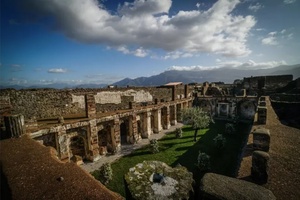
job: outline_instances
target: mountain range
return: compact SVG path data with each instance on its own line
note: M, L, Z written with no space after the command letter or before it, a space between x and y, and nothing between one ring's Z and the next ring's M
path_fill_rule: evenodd
M176 70L172 70L166 71L160 74L148 77L141 77L134 79L126 78L113 84L119 86L154 86L163 85L169 82L182 82L186 84L191 83L202 83L206 81L211 82L216 82L233 83L237 79L242 79L245 77L256 76L277 75L281 75L292 74L294 79L300 77L300 64L296 65L284 65L273 68L263 69L255 69L247 70L232 68L222 68L207 70L181 70L183 71Z
M233 83L237 79L243 79L244 77L257 76L277 75L281 75L292 74L294 80L300 77L300 64L295 65L284 65L272 68L264 69L248 69L226 68L220 68L208 70L168 70L156 75L148 77L141 77L133 79L127 78L120 81L114 83L109 85L114 85L119 87L132 86L158 86L163 85L170 82L183 82L184 84L193 83L202 83L206 81L211 82L216 82ZM96 88L107 87L108 84L92 84L72 85L61 83L56 83L48 85L37 85L26 87L20 85L0 86L0 89L8 88L21 89L46 88L52 88L61 89L68 88L72 89L77 88Z

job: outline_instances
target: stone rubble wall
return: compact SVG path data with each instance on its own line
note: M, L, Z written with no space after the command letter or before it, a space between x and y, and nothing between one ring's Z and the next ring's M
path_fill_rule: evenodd
M155 99L169 101L172 99L172 88L165 88L145 87L143 88L112 88L90 89L65 89L61 90L57 89L37 89L19 90L9 89L0 91L0 103L4 105L6 109L0 110L1 117L5 114L22 114L27 120L35 117L36 119L55 118L60 116L85 115L85 101L84 94L92 94L95 96L96 108L97 112L106 112L124 109L129 109L129 102L134 101L140 103L154 104Z

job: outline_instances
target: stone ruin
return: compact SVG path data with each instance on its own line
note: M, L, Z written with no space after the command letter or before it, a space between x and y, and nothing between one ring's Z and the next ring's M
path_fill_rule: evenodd
M158 161L145 161L129 169L129 173L125 174L125 178L127 190L127 198L131 199L140 200L155 200L159 199L163 200L180 199L188 199L193 196L193 177L192 173L188 171L185 167L179 166L172 168L166 164L162 162Z

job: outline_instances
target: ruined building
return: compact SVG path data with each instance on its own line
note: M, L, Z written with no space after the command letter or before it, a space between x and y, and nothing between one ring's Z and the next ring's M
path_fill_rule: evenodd
M152 134L158 133L163 129L169 129L171 125L176 125L180 117L180 110L192 106L192 97L193 87L176 83L162 87L134 88L81 89L69 90L41 89L29 90L3 90L1 93L1 124L10 123L2 117L6 115L21 114L20 123L24 125L26 132L32 138L41 142L46 146L51 146L57 150L57 155L60 160L68 162L76 156L86 160L94 161L101 159L101 155L118 152L123 144L133 144L138 142L142 138L147 138ZM6 137L19 136L12 134L13 130L6 130Z

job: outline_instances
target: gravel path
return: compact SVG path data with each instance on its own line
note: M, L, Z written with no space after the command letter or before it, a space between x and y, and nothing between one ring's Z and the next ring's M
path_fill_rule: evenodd
M280 123L276 114L273 109L269 100L267 97L267 106L268 110L267 115L267 125L254 125L253 130L259 127L263 127L270 130L271 138L270 149L269 153L270 157L269 166L269 175L268 184L262 185L271 190L277 198L279 200L283 199L296 200L300 200L300 133L300 129L295 128L286 126ZM253 139L250 133L247 147L244 153L244 157L240 168L238 177L245 180L252 181L250 176L251 174L252 156L252 147Z
M171 132L175 131L175 129L183 126L183 124L181 123L177 123L177 125L173 126L171 126L171 128L167 130L163 130L156 134L152 134L151 133L150 138L144 139L139 140L138 143L134 144L130 144L124 145L121 146L121 151L114 155L110 155L102 156L98 161L94 162L87 162L80 166L88 172L91 172L98 169L105 163L111 163L125 155L127 155L134 151L135 150L140 148L148 144L151 139L159 139L163 137L165 135Z

